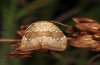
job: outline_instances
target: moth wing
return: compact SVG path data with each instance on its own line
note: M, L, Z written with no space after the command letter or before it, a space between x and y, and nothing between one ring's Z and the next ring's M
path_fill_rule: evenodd
M31 39L28 39L24 36L22 39L20 49L24 51L35 50L41 49L40 48L40 46L37 39L34 39L34 38L30 40Z
M62 39L57 39L50 37L43 37L44 48L49 49L47 50L60 51L66 50L65 49L67 45L67 41L65 37L60 38Z

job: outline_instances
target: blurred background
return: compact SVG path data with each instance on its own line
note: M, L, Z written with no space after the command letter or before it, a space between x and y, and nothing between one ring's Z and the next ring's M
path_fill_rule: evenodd
M21 38L20 36L16 34L16 31L20 29L18 28L22 25L25 25L30 24L36 21L41 20L49 20L58 21L64 24L71 26L75 24L72 20L73 17L82 17L96 19L98 21L100 21L100 0L0 0L0 38L12 38L14 39ZM75 48L69 45L68 46L65 51L54 53L56 54L51 54L47 52L34 52L32 55L32 57L25 59L11 58L7 58L4 56L13 51L10 44L8 43L3 42L1 43L0 41L0 65L86 65L90 59L98 54L100 54L100 52L96 52L85 49ZM100 65L100 57L96 59L91 65ZM62 25L57 25L65 34L66 36L66 32L65 31L67 27L61 26Z

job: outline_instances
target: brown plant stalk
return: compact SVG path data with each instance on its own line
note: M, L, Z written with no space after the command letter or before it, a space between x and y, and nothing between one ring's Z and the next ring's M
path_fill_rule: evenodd
M0 38L0 42L20 42L22 40L20 39L14 39L2 38L1 40Z

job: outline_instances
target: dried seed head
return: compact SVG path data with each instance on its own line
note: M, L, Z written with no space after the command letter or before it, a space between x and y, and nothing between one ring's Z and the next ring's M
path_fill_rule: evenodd
M100 51L100 23L99 23L92 19L86 18L76 18L78 17L72 19L77 23L73 26L68 28L67 28L66 32L68 33L72 33L72 37L74 38L71 39L69 44L70 44L75 47L82 48L88 48L93 51Z
M66 48L67 42L67 38L65 36L57 26L52 23L51 23L47 21L38 21L38 22L31 24L26 30L26 32L22 39L21 44L19 48L19 49L24 51L37 50L47 50L58 51L62 51Z
M80 36L76 38L73 38L70 43L71 45L79 48L87 48L91 46L89 45L96 43L98 41L93 40L91 36L92 35L86 35L84 36Z
M80 24L76 24L75 27L79 30L87 32L95 33L99 33L100 31L100 24L96 23L78 23Z
M75 18L71 18L77 23L91 23L96 22L96 20L88 18L83 18L73 17Z
M69 33L83 32L90 33L95 33L93 34L98 33L100 33L100 23L99 23L94 20L86 18L73 18L74 21L78 23L73 26L68 28L67 28L66 32Z

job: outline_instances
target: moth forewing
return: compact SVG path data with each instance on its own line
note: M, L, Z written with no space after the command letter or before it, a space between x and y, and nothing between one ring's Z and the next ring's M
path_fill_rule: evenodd
M23 36L20 47L18 48L24 51L35 50L49 50L58 51L62 51L66 48L67 44L67 38L65 36L57 26L50 22L46 21L40 21L36 22L30 25L26 30L26 34Z

